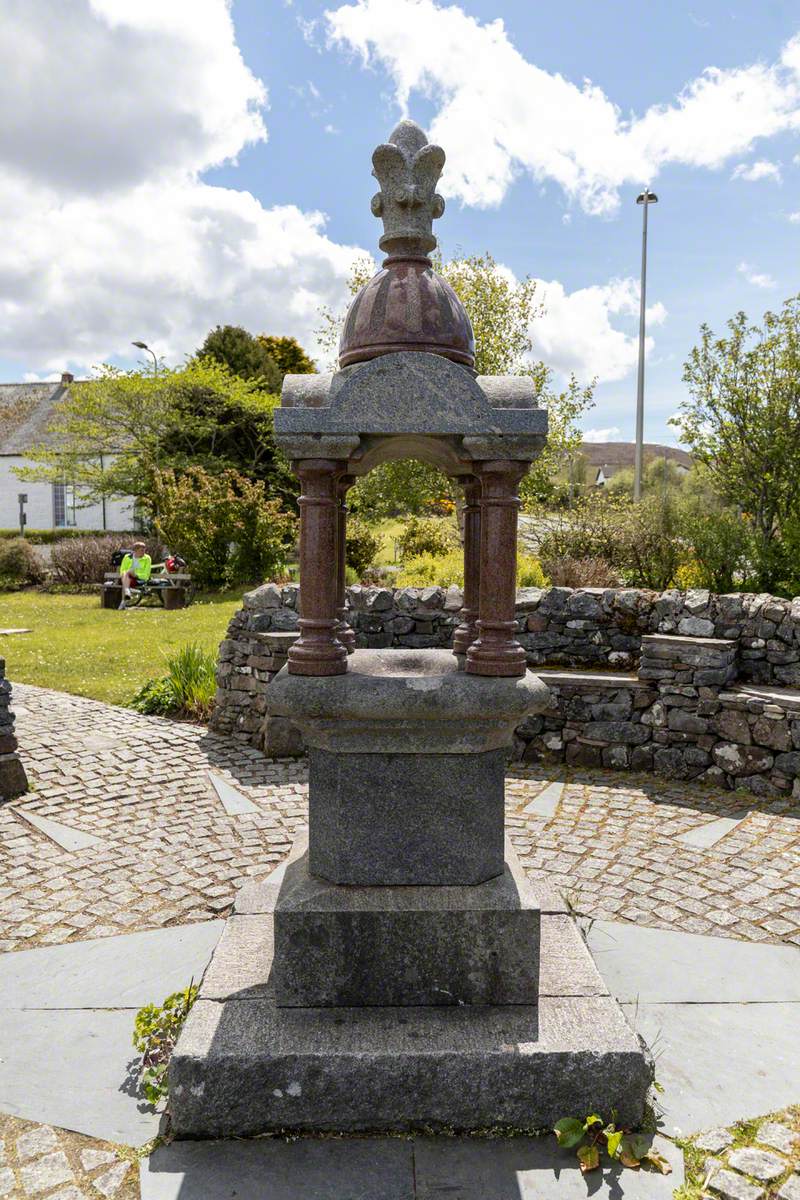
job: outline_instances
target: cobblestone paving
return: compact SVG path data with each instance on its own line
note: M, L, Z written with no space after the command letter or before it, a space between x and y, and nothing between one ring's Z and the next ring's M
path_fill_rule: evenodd
M740 1122L730 1127L707 1130L691 1139L686 1145L686 1185L684 1189L685 1200L693 1200L711 1193L725 1200L800 1200L800 1107L796 1106L766 1118Z
M115 1146L71 1132L23 1120L0 1113L0 1197L4 1200L28 1200L29 1196L41 1200L96 1200L101 1196L111 1200L139 1200L138 1165L131 1157L120 1156Z
M258 752L205 731L56 692L18 685L14 692L21 752L35 792L0 809L0 950L14 950L215 918L226 914L243 879L270 869L288 852L295 829L306 821L306 770L304 762L264 760ZM529 873L556 886L580 912L604 918L754 940L800 944L800 802L764 800L683 783L605 772L571 773L551 817L522 812L558 775L535 766L512 767L507 782L507 823ZM69 853L23 819L28 812L99 837L101 843ZM258 813L228 817L206 776L209 769L226 778L257 805ZM685 845L676 839L718 818L746 817L707 850Z

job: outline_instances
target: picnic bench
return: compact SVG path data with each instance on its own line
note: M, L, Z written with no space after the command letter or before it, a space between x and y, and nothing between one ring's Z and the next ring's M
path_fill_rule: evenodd
M186 573L158 571L154 568L149 580L132 590L128 605L137 606L152 597L167 610L184 608L190 603L194 593L194 588L191 575ZM105 572L103 587L101 593L101 608L117 609L122 599L122 589L119 572Z

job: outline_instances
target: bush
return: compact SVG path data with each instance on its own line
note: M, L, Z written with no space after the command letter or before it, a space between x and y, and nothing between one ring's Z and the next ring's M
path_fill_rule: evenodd
M408 521L402 534L398 540L399 551L401 560L416 559L423 555L446 556L458 546L458 537L456 531L447 521L412 517Z
M216 689L216 662L214 654L205 650L196 643L188 643L167 658L168 678L176 699L179 711L198 719L207 719L212 707Z
M346 562L360 577L372 563L379 552L381 547L381 538L373 532L365 522L356 518L351 518L347 523L346 536Z
M172 1052L184 1023L197 997L198 987L191 982L186 988L167 997L160 1007L149 1003L137 1012L134 1023L133 1045L142 1056L140 1071L140 1082L144 1096L152 1104L157 1104L167 1095L167 1069Z
M620 580L618 575L604 559L591 557L575 558L564 556L557 558L543 560L542 564L553 586L574 588L593 587L611 588L619 586Z
M0 578L12 582L21 584L28 583L41 583L45 576L45 569L34 548L27 540L19 537L0 544Z
M455 549L448 554L438 556L429 554L421 555L405 563L397 578L397 585L401 587L448 586L455 585L463 588L464 578L463 553ZM517 587L547 587L549 582L538 559L530 555L519 554L517 561Z
M169 677L148 680L130 702L129 707L143 714L165 716L177 711L176 696Z
M160 477L154 496L156 511L155 524L159 534L172 550L185 558L190 572L200 587L230 586L241 583L257 583L285 574L285 560L296 538L296 518L282 509L279 500L269 499L263 482L251 480L230 469L213 476L200 467L193 467L180 476L173 472L166 472Z
M464 576L463 555L460 551L453 551L446 555L423 554L406 561L397 577L397 585L401 587L449 586L454 585L463 587Z
M129 707L147 715L159 715L182 714L201 721L207 720L212 709L216 688L216 664L214 655L193 642L182 647L167 658L168 675L147 681L130 702Z
M534 587L543 588L548 587L550 582L543 570L542 565L536 557L522 553L518 553L517 560L517 588Z
M51 564L55 581L64 584L85 584L102 583L106 572L112 571L111 555L115 550L129 549L135 540L148 540L139 535L111 535L100 537L87 536L60 541L54 544L51 551ZM160 560L161 546L151 539L147 549L154 562Z

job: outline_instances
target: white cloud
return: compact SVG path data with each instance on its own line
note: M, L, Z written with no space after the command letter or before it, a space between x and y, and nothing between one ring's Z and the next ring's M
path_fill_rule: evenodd
M583 441L590 443L605 443L619 439L619 437L622 431L618 426L599 429L590 429L583 432Z
M392 77L397 104L405 112L415 91L434 102L437 111L429 134L446 148L449 158L442 187L469 205L498 205L517 174L527 171L536 181L553 180L589 213L611 213L619 203L619 187L653 179L663 165L670 162L717 169L734 156L748 152L757 140L800 127L800 36L786 43L778 62L723 69L711 66L667 103L652 106L640 117L626 118L601 88L585 80L581 86L525 60L510 41L501 18L484 24L455 5L441 5L432 0L357 0L326 12L329 41L359 55L366 64L379 63Z
M776 281L768 274L757 271L752 265L743 261L737 265L737 271L752 285L762 289L770 289L776 287Z
M780 183L782 179L781 171L779 165L768 160L758 160L750 164L741 163L736 166L732 174L731 179L741 179L748 182L756 182L767 179Z
M544 301L545 315L534 322L531 330L534 343L534 353L563 376L573 373L584 382L596 377L601 382L621 380L635 367L638 355L638 333L628 333L612 325L612 319L639 316L639 283L632 278L614 279L605 285L594 285L567 293L559 281L537 281L537 295ZM662 303L657 303L647 310L649 325L661 325L668 315ZM653 339L647 336L644 349L649 354L653 346Z
M788 214L788 220L792 223L800 223L800 210Z
M324 216L289 205L266 209L250 193L203 183L200 173L213 163L234 159L243 147L266 137L262 114L267 92L240 58L227 0L74 0L70 5L54 5L48 0L7 0L0 8L0 41L14 48L0 76L0 222L0 353L40 377L69 366L79 372L113 356L131 356L131 338L142 338L173 363L195 349L213 324L228 322L299 337L311 351L321 303L339 307L347 295L346 280L358 248L338 245L326 236Z

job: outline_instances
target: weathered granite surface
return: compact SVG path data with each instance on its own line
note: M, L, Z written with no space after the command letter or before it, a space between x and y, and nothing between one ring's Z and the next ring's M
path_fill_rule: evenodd
M320 1007L491 1004L534 1004L538 1003L540 907L510 846L503 874L482 885L461 887L346 887L330 884L308 873L307 839L299 837L289 860L279 870L280 878L265 888L260 880L246 886L237 900L237 914L225 930L225 957L252 953L273 920L276 954L271 978L280 1007Z
M476 885L503 872L504 749L464 754L377 754L333 753L311 747L309 780L310 862L312 873L339 884L368 885L393 884Z
M169 1066L172 1131L179 1137L245 1135L276 1129L339 1130L441 1128L472 1130L502 1123L526 1130L551 1126L565 1112L616 1108L620 1122L633 1125L639 1122L652 1075L651 1061L606 988L571 918L562 911L542 910L538 1005L458 1005L282 1007L276 1002L273 960L273 916L267 909L280 893L284 873L280 870L244 889L204 978L199 999L186 1022Z
M5 660L0 657L0 803L24 794L28 789L28 781L24 768L17 752L17 741L14 731L14 716L10 706L12 689L10 683L5 676Z

